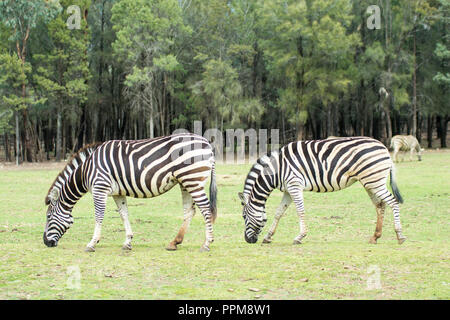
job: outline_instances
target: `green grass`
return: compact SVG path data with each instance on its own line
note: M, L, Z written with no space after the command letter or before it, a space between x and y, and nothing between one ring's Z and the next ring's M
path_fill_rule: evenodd
M164 248L175 236L182 222L181 195L178 186L163 196L148 200L129 199L130 220L134 233L132 252L125 252L120 249L125 236L123 226L111 198L108 202L101 240L95 253L87 253L83 250L93 234L94 222L92 197L89 193L79 201L73 212L75 222L56 248L46 248L42 241L45 219L44 196L59 170L34 167L30 169L15 169L7 166L0 170L0 299L450 299L449 235L450 191L450 152L446 151L424 153L424 161L403 162L397 165L397 181L405 202L400 208L404 234L409 239L400 247L396 241L391 210L386 211L383 234L376 246L367 243L375 228L376 214L372 203L359 183L343 191L325 194L305 193L306 222L310 232L302 245L292 245L292 240L298 233L298 221L294 206L290 207L282 220L271 244L262 245L261 241L273 220L274 211L281 199L281 192L274 191L267 204L268 222L258 243L251 246L244 241L244 224L237 192L242 190L244 179L251 165L217 165L219 195L218 218L214 227L215 239L210 252L202 253L199 249L204 239L204 223L198 209L183 243L176 252L168 252ZM80 271L80 289L69 286L74 277L73 268ZM367 287L369 280L379 277L379 289Z

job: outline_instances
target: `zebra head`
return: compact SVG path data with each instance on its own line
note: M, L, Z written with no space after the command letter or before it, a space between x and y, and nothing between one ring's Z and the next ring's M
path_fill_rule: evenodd
M258 236L263 228L267 220L264 206L255 206L252 202L247 199L250 198L239 191L238 195L240 199L243 206L243 216L245 223L245 228L244 237L247 243L256 243L258 239Z
M425 149L424 148L420 148L420 147L419 145L419 150L417 154L418 158L418 161L422 161L422 153Z
M45 200L45 204L48 205L45 228L43 236L43 240L45 245L49 247L56 247L59 240L62 236L70 227L73 223L73 218L71 214L71 207L64 204L61 200L61 190L55 185L51 190L47 196Z

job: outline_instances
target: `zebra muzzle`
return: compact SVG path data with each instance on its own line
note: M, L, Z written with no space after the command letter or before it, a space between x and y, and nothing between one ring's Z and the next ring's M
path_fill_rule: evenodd
M56 247L58 242L55 240L51 240L47 239L45 232L43 234L43 240L44 244L48 247Z
M255 235L251 236L252 237L247 237L246 233L245 235L245 239L247 243L256 243L258 239L259 238Z

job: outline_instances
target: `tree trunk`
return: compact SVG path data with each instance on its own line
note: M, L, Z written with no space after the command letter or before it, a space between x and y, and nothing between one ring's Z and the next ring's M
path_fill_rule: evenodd
M53 127L53 119L50 115L48 122L48 141L47 139L48 147L48 153L47 157L49 161L50 159L50 152L55 150L54 132Z
M67 120L63 120L62 123L62 143L61 152L62 160L65 160L66 158L67 142L68 138L67 129Z
M5 160L6 162L10 162L11 160L10 156L9 143L8 135L5 131L4 136L4 142L5 156Z
M412 108L412 130L411 134L414 136L417 136L417 101L416 82L417 78L416 77L416 35L415 28L414 26L413 33L413 87Z
M25 159L29 162L33 162L33 157L35 153L34 150L35 150L32 137L32 130L29 122L27 109L24 109L22 113L23 119L24 144L25 154Z
M330 104L327 108L326 126L326 137L332 135L332 112Z
M433 125L433 116L429 115L428 114L427 121L427 140L428 144L427 146L428 148L432 148L432 143Z
M86 129L86 105L84 102L82 106L81 105L82 111L80 122L80 126L78 132L78 136L76 139L76 144L74 143L74 151L81 149L84 145L85 143L86 133L85 135Z
M151 107L150 111L149 124L149 136L150 138L154 138L154 126L153 111Z
M299 121L297 123L297 140L299 141L304 140L305 126L304 124Z
M381 123L382 127L380 132L381 140L384 144L388 144L389 143L391 138L392 138L392 125L391 121L389 103L390 105L390 96L386 90L384 89L386 88L380 88L379 92L380 98L380 104L382 108L383 112L382 111Z
M15 111L15 126L16 144L16 165L19 165L21 161L20 160L21 153L20 152L20 137L19 122L19 118L18 111Z
M62 118L61 113L58 109L57 116L56 136L56 161L60 161L62 156L62 149L61 151L62 145Z
M417 114L417 120L416 137L417 139L420 144L422 143L422 132L423 122L423 118L418 112Z
M389 143L392 137L392 126L390 114L389 109L389 107L386 107L385 111L386 123L386 143Z
M441 131L441 135L440 139L441 143L441 148L445 148L447 147L446 143L447 127L449 119L448 116L441 116L440 122Z

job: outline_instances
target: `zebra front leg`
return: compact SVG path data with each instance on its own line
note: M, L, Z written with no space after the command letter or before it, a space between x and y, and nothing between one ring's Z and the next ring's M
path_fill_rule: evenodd
M124 224L125 232L126 236L125 241L122 247L123 250L131 250L132 248L131 242L133 237L133 233L131 227L128 216L128 211L126 197L124 196L113 196L113 198L118 208L119 213L122 220Z
M92 192L94 201L95 213L95 221L96 221L95 225L94 234L91 241L88 244L85 251L90 252L94 252L96 244L100 241L101 235L101 229L105 211L106 207L106 203L107 195L103 191L97 192L93 190Z
M86 247L85 251L88 252L95 252L95 248L96 244L100 241L101 236L101 232L102 222L99 222L96 220L94 231L94 234L91 240Z
M195 213L194 203L190 194L186 190L182 188L182 196L184 216L184 220L182 225L177 235L173 241L169 243L169 245L165 248L170 251L177 250L177 245L182 243L185 234Z
M274 235L280 219L282 218L288 207L291 203L292 199L288 192L285 192L282 199L280 204L276 211L274 221L271 226L268 233L267 234L263 240L263 243L271 243L272 241L272 236Z
M297 213L298 213L299 221L300 234L296 237L294 238L293 243L294 244L301 244L303 239L307 236L307 231L306 224L304 220L304 216L305 210L304 211L303 192L303 187L298 185L297 185L289 187L288 189L289 193L296 207Z

